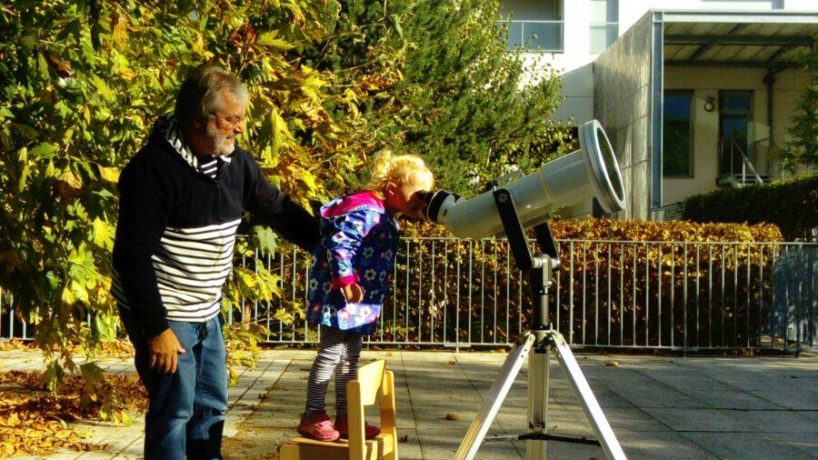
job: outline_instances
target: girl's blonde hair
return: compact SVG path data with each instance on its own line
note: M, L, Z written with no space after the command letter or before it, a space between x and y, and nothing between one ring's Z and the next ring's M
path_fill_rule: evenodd
M434 177L432 172L426 165L422 158L414 154L394 155L389 151L382 151L374 160L372 168L372 176L368 184L368 189L381 193L385 190L387 184L390 182L397 184L402 184L414 178L422 180L427 179L432 189L434 182Z

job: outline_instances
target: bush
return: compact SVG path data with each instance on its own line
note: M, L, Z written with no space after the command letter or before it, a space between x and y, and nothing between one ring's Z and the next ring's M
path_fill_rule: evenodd
M818 221L818 175L791 181L781 182L737 189L726 189L688 198L684 204L683 219L698 222L745 222L751 224L768 223L777 225L787 240L807 237Z

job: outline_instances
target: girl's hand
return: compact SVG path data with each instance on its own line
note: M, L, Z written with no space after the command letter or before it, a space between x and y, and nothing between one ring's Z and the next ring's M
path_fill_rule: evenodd
M342 292L348 303L358 303L364 300L364 290L359 284L355 283L350 285L344 286L342 288Z

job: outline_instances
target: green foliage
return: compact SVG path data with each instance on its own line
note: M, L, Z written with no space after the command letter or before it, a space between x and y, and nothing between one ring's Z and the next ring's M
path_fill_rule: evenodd
M79 372L70 352L71 344L82 344L90 354L98 343L113 336L118 319L109 290L111 282L110 256L117 213L115 185L120 169L138 149L156 117L171 110L177 89L186 71L206 60L216 61L242 75L251 93L248 133L242 142L259 155L262 166L271 178L303 204L328 197L323 184L336 175L344 176L360 163L349 146L344 122L331 119L323 105L336 103L322 90L335 79L331 72L319 72L303 64L298 54L302 48L322 39L333 26L339 6L333 1L192 1L182 2L86 1L48 0L36 3L22 0L6 3L0 10L0 189L0 286L13 292L18 315L36 326L36 341L46 354L49 384L53 389L66 370ZM251 272L234 277L232 286L251 298L268 298L276 293L273 277L268 273ZM262 232L257 241L270 250L276 241ZM235 308L231 301L228 295L225 308Z
M359 104L360 122L368 128L356 131L357 143L366 153L388 148L400 152L420 153L427 159L438 177L438 185L464 194L482 187L485 182L507 172L512 164L527 170L562 154L567 147L568 131L548 119L558 106L560 83L549 69L526 67L519 51L506 52L507 27L498 24L500 2L480 0L449 0L438 2L419 2L412 0L381 2L355 1L345 2L334 35L310 56L316 67L336 71L343 83L335 89L351 98L367 95L365 102ZM530 77L531 84L522 79Z
M0 287L13 292L18 316L36 326L36 341L46 354L48 386L55 388L66 372L81 373L71 354L78 343L92 357L96 346L116 335L118 316L109 292L111 281L110 259L117 214L116 182L121 169L142 144L156 118L172 109L176 92L187 71L205 61L214 61L239 74L250 91L247 134L239 141L257 154L265 174L303 205L326 200L348 186L365 165L369 153L384 147L424 153L438 173L441 185L463 192L473 178L493 178L508 164L539 164L561 148L565 132L546 121L557 105L557 80L535 75L536 85L521 84L523 68L519 55L504 52L504 29L496 25L498 3L477 1L418 2L399 0L393 2L269 0L192 0L162 3L127 0L13 0L0 7L0 195ZM227 313L240 312L240 300L268 301L279 294L275 271L239 269L226 286L223 307ZM237 257L255 258L254 246L269 252L280 246L269 230L255 229L251 243L238 249ZM273 313L275 318L290 321L301 318L300 306L291 303ZM247 331L228 331L228 336L250 344Z
M786 240L809 237L818 220L818 175L800 179L741 188L719 190L706 194L692 196L685 200L683 218L697 222L744 222L752 224L767 223L777 225Z
M803 56L804 69L807 74L808 81L806 90L798 105L798 111L795 115L790 132L793 139L782 152L783 167L793 172L799 167L806 167L813 170L818 168L818 49L814 49Z

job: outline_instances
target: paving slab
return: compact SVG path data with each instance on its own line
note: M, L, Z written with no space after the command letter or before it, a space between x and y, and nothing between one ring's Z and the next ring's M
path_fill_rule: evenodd
M797 459L818 458L818 361L811 355L744 358L683 357L577 354L578 361L625 453L631 459ZM452 459L508 355L504 352L398 351L364 351L361 362L384 358L396 376L400 459ZM315 350L278 349L264 351L255 368L241 369L239 385L232 388L225 432L225 459L230 460L277 459L276 447L295 434L295 427L305 404L306 382ZM550 433L567 436L593 438L594 434L585 417L582 405L555 358L550 364L549 397L547 425ZM143 417L137 416L132 427L87 422L75 425L79 430L93 431L92 442L111 442L110 452L59 452L41 459L141 459ZM490 435L515 436L527 431L527 364L523 365L489 430ZM547 444L548 458L588 460L605 458L601 447L552 441ZM507 439L481 443L477 459L512 459L525 457L526 442ZM42 359L35 353L12 351L0 353L1 370L42 368ZM134 372L129 359L106 360L101 365L115 373ZM332 383L326 401L331 412L335 397ZM378 415L373 409L366 417L374 420Z
M679 433L697 445L706 447L709 453L719 458L742 458L803 460L815 458L816 452L811 453L801 450L782 441L772 438L759 437L759 433L734 433L728 438L721 433L703 432L694 432L690 433Z

